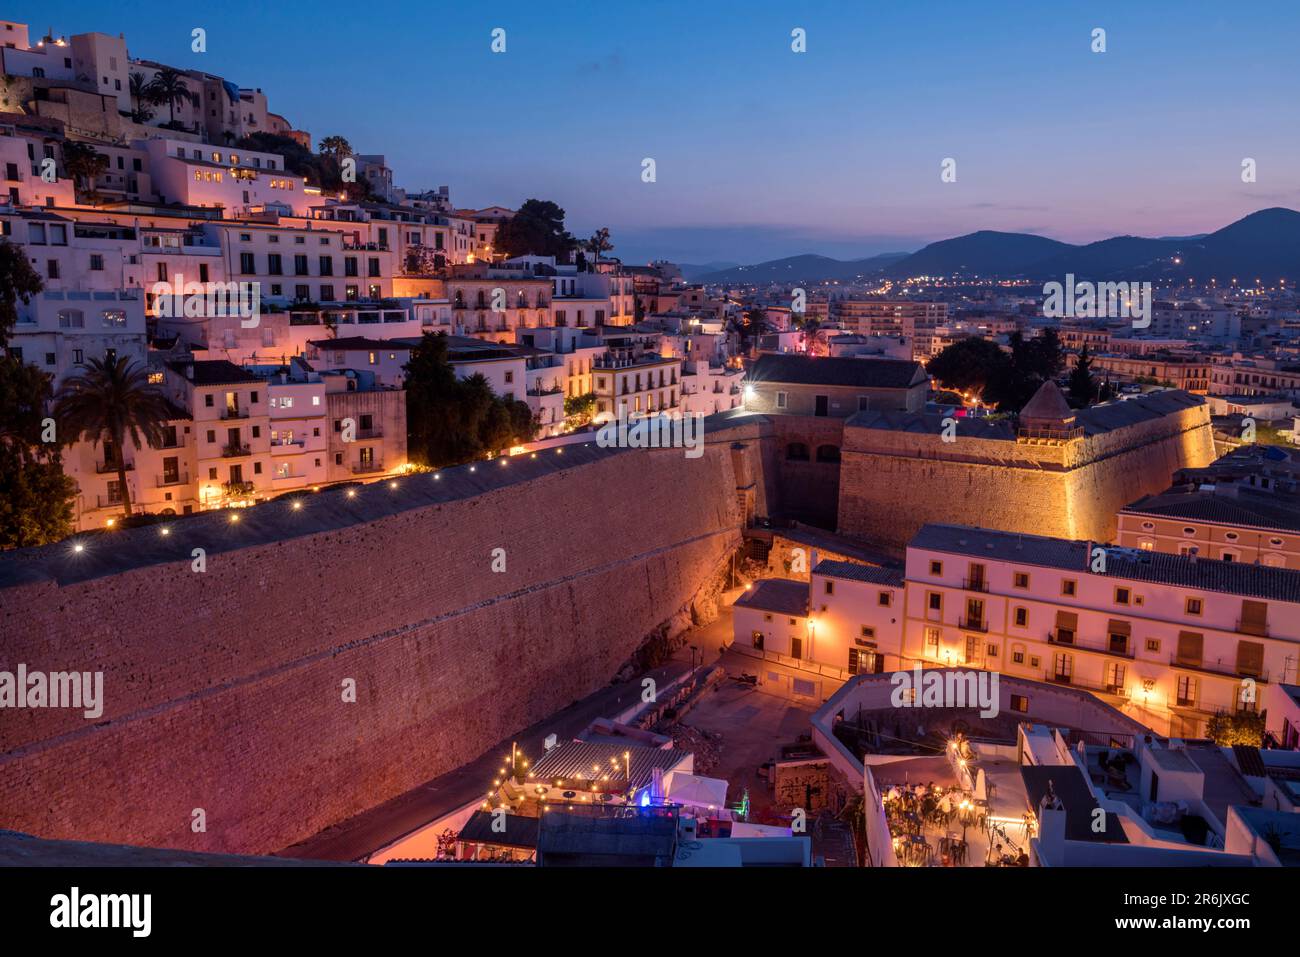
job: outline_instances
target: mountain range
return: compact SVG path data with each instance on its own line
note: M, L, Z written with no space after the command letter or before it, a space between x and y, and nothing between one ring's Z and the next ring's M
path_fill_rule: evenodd
M698 275L693 281L715 284L741 284L899 279L923 276L1010 279L1059 279L1071 272L1078 280L1161 281L1216 278L1223 285L1236 278L1243 284L1258 279L1269 285L1279 279L1300 280L1300 212L1278 206L1255 212L1214 232L1198 236L1151 238L1119 236L1079 246L1031 234L984 230L936 242L910 254L892 253L845 261L814 255L800 255Z

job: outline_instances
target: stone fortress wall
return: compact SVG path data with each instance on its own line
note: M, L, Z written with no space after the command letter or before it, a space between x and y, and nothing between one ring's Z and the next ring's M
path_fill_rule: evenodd
M956 442L945 442L941 433L855 427L851 419L846 426L839 488L838 531L886 547L903 547L926 522L954 523L1074 539L1114 540L1118 509L1144 495L1166 489L1176 468L1207 465L1214 457L1208 406L1200 402L1170 409L1159 415L1068 442L963 437L958 427Z
M472 760L497 742L607 684L648 635L710 616L718 579L739 544L741 525L733 466L748 454L711 442L702 458L688 460L680 450L611 450L569 445L561 456L494 463L402 478L396 491L382 483L361 488L353 500L336 491L308 497L298 513L284 500L241 511L237 524L220 512L172 523L174 533L160 538L158 526L93 535L78 556L65 544L0 557L0 670L103 671L105 707L97 721L65 709L6 709L0 722L0 826L36 835L223 852L260 853L278 850ZM206 572L192 571L191 547L206 547ZM492 572L492 548L505 548L505 572ZM356 703L343 701L344 679L355 680ZM196 807L206 814L206 833L191 828Z

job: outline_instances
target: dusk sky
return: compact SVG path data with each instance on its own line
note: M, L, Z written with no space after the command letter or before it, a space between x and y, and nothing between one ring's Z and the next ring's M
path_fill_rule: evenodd
M168 10L45 0L7 4L5 16L31 24L33 35L124 31L132 56L201 69L268 93L270 107L315 137L341 133L358 152L384 152L400 186L413 190L447 184L457 206L516 205L528 197L553 199L567 210L569 229L581 236L607 225L623 261L749 262L810 251L844 259L903 249L982 228L1031 232L1080 243L1118 234L1181 235L1210 231L1261 207L1300 207L1300 128L1295 115L1294 42L1300 11L1294 3L1150 2L1126 3L735 3L725 13L693 3L448 4L404 2L272 4L227 0L214 17L180 4ZM208 29L208 53L191 53L190 30ZM1092 28L1107 29L1107 53L1090 52ZM507 30L507 53L490 52L490 30ZM1241 183L1242 158L1258 161L1258 182ZM957 183L941 183L940 162L957 159ZM791 29L807 30L807 53L791 52ZM657 161L657 183L640 181L644 157Z

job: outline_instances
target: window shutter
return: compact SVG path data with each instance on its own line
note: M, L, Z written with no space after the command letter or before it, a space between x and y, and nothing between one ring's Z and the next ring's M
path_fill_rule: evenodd
M1238 674L1256 677L1261 677L1263 670L1264 648L1263 643L1246 641L1239 641L1237 649L1237 670Z
M1176 664L1200 667L1202 661L1203 643L1203 634L1183 631L1179 633Z
M1242 600L1241 617L1239 629L1242 633L1263 636L1267 635L1267 603L1247 600Z

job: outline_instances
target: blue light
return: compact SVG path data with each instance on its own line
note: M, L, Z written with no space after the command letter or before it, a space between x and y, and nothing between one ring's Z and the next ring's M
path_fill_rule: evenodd
M650 804L650 789L647 788L642 791L639 801L639 805L642 807L648 807Z

